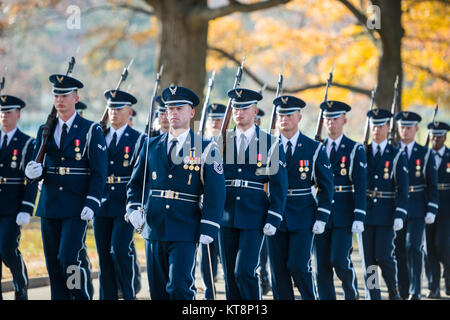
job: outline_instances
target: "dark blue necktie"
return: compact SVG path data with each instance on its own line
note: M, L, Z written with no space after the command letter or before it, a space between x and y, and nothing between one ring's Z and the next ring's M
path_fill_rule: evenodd
M377 147L377 151L374 158L375 163L379 163L379 162L381 158L381 149L379 144Z
M65 122L62 127L62 130L60 140L60 150L62 151L64 147L65 142L67 135L67 129L68 127Z
M289 140L287 143L286 160L287 165L289 165L290 162L292 158L292 144Z
M172 143L169 149L168 158L170 167L174 166L173 165L172 156L173 149L176 147L177 141L178 143L177 139L173 139L172 142ZM173 155L174 157L176 156L174 155Z
M117 134L118 133L114 132L113 137L110 143L109 148L109 153L110 155L114 155L116 150L117 138Z
M334 163L335 162L336 154L337 153L336 150L336 144L333 140L332 144L332 148L330 154L330 163Z

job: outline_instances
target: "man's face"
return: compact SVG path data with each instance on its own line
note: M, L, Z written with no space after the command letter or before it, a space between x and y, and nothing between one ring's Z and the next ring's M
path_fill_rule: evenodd
M225 118L209 118L208 121L209 124L208 124L211 129L216 130L220 130L222 127L223 119Z
M258 110L256 106L256 104L254 104L247 108L234 108L232 109L232 113L233 119L238 126L245 127L250 125L254 123L255 122L255 118L258 112Z
M166 130L168 130L168 129L170 125L167 114L167 111L163 112L158 112L158 120L161 127L162 128Z
M434 150L438 150L442 148L443 147L446 140L446 135L442 135L444 136L431 136L431 141L432 147Z
M57 111L61 113L65 113L75 109L75 105L78 101L79 99L78 95L76 91L72 91L72 92L66 95L54 95L54 104Z
M415 140L415 136L418 130L419 129L417 125L415 126L399 126L398 128L398 132L402 141L411 142L414 140Z
M20 118L20 110L18 109L12 109L14 110L2 111L0 113L0 121L3 129L7 129L10 130L14 129L17 125L17 123Z
M340 133L343 131L343 128L347 121L346 116L344 115L340 115L339 117L335 118L328 118L324 119L325 125L327 129L328 133L332 135Z
M298 125L302 117L301 113L298 111L295 112L287 115L278 115L278 120L277 122L279 130L282 133L287 132L291 132L298 129Z
M371 131L372 137L375 142L381 142L388 138L387 137L389 132L389 127L388 123L386 123L380 126L371 125Z
M119 128L127 124L132 114L132 111L131 106L127 105L122 108L108 108L108 112L110 121L112 126L116 128Z
M167 115L170 125L170 127L174 129L187 128L189 127L190 120L192 119L195 113L195 111L191 106L186 104L187 105L177 106L169 106L167 109Z

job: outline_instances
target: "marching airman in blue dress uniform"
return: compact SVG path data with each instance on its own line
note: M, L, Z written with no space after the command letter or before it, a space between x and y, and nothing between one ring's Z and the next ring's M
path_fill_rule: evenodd
M0 95L0 121L1 125L0 136L0 202L3 206L0 210L0 259L10 270L12 274L16 300L27 300L28 277L26 265L18 248L21 232L20 226L28 224L33 213L37 191L37 183L26 182L24 171L26 163L31 160L34 147L34 139L25 134L17 127L17 123L20 118L21 109L25 107L25 102L18 98L10 95Z
M45 257L50 280L51 298L67 300L76 299L92 299L88 289L88 275L82 257L86 249L85 240L88 223L101 206L101 198L105 185L107 173L107 157L105 141L100 125L85 119L78 115L75 110L75 105L78 100L78 90L84 85L78 80L69 76L56 74L48 78L53 84L54 105L57 111L57 122L53 134L49 138L44 164L33 161L28 162L25 172L27 178L34 180L42 177L44 180L39 205L44 205L45 209L38 213L41 217L41 227ZM42 142L42 125L38 132L33 159L35 158Z
M311 259L313 248L314 233L320 233L318 226L322 224L322 230L329 218L333 196L333 175L324 145L307 137L297 128L302 116L300 112L306 105L305 101L292 96L281 96L272 101L277 109L279 131L286 157L289 186L283 220L277 233L268 239L269 256L272 276L272 287L274 299L293 300L294 296L292 281L297 287L303 300L317 300L317 295L311 265ZM314 184L319 188L315 199L312 190Z
M204 245L200 245L200 259L199 257L200 270L203 282L205 286L204 299L209 300L214 299L214 295L215 289L213 288L218 269L219 249L218 241L214 241L209 246L209 255L211 259L211 266L208 257L208 246ZM225 105L216 103L212 103L208 105L206 113L207 117L206 128L206 133L205 137L209 139L216 139L220 132L226 109ZM212 269L212 276L211 273L211 267Z
M409 199L407 209L407 216L404 228L398 232L395 241L395 254L397 259L398 267L399 292L401 297L405 299L409 297L412 301L421 299L421 284L424 254L423 247L425 224L431 224L434 222L438 209L437 171L436 171L434 158L430 149L420 145L415 142L415 136L418 130L418 123L422 120L419 114L412 112L397 112L394 117L398 124L398 132L401 140L399 146L406 154L408 159L409 183Z
M194 108L199 102L198 96L188 88L180 87L169 87L162 91L162 99L167 107L167 113L170 124L170 130L162 135L147 140L143 147L127 188L127 212L126 219L137 229L142 228L145 219L147 223L149 242L147 253L151 300L170 299L193 300L196 292L194 281L197 243L209 244L217 238L225 199L225 186L222 161L215 142L204 140L189 129L189 121L194 115ZM141 206L144 178L146 182L144 198L145 204L145 218L142 210L138 210ZM200 199L203 193L203 206L200 210Z
M87 109L87 105L84 103L80 101L78 101L75 106L76 112L82 117L84 117L83 112Z
M426 258L430 287L428 298L440 298L440 288L441 270L440 263L444 265L444 270L450 268L450 149L444 145L447 133L450 129L450 126L446 123L437 121L428 124L429 133L431 137L432 148L438 175L439 208L436 217L435 222L426 226L426 234L427 254ZM446 282L446 291L450 287ZM447 295L450 295L450 291L447 291Z
M394 300L400 299L397 288L397 266L394 254L394 243L395 233L403 227L407 212L408 190L409 182L406 155L401 149L395 147L388 143L389 121L393 116L389 111L376 108L367 113L371 126L372 141L367 150L368 177L367 188L367 211L363 235L364 257L366 269L370 266L379 266L388 289L389 299ZM370 300L381 300L380 288L369 288Z
M227 299L236 300L261 300L261 293L258 277L256 273L264 236L273 236L282 222L288 186L284 151L278 137L271 136L253 123L258 110L256 103L263 98L260 93L247 89L238 88L229 91L228 95L232 100L232 109L233 118L236 123L236 128L227 134L226 150L224 150L224 168L227 193L226 202L219 236L220 254L224 269L226 294ZM267 195L265 191L266 182L268 184Z
M358 294L356 282L356 276L351 259L352 245L352 233L362 233L364 229L364 223L366 211L366 195L367 165L365 152L362 145L346 137L343 133L343 128L347 120L345 114L352 109L345 103L337 101L329 101L321 103L325 124L329 135L324 141L334 176L334 199L332 203L331 213L324 232L315 237L315 248L317 267L317 283L320 300L336 300L336 295L333 280L333 267L342 284L345 300L351 300L358 299Z
M126 212L126 186L130 179L133 168L139 154L144 135L128 126L128 120L132 113L132 105L137 103L136 98L130 94L120 90L110 90L105 92L105 96L108 102L108 111L111 124L105 137L108 151L108 174L105 191L102 198L102 205L94 219L94 231L97 249L99 257L100 273L99 277L100 283L100 300L118 300L118 290L116 279L118 277L124 300L135 300L136 292L135 284L137 275L135 269L136 261L136 256L133 251L134 245L134 228L124 220L124 212Z

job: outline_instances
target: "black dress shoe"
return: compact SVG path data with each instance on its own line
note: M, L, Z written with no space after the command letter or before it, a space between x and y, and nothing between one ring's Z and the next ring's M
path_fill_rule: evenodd
M402 300L402 299L399 294L397 290L395 289L391 292L389 292L389 300Z
M441 298L440 291L441 290L438 289L434 290L430 290L429 295L428 293L427 298L434 299L439 299Z
M15 300L28 300L27 289L24 288L18 291L15 291Z
M420 294L412 294L411 296L410 294L409 300L421 300L421 298Z

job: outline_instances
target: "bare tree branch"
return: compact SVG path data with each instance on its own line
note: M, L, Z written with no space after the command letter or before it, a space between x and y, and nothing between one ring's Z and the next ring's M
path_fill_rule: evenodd
M367 22L368 18L357 8L351 3L347 0L337 0L340 2L346 7L350 10L357 19L360 25L364 27L368 33L371 38L373 43L377 46L378 41L375 37L374 32L375 29L369 29L367 26Z
M436 73L432 71L429 67L422 66L410 63L404 61L403 63L416 69L427 72L429 74L433 77L437 79L441 80L445 82L450 83L450 78L446 77L445 75Z
M251 12L266 9L290 2L292 0L271 0L261 1L249 4L243 4L236 0L231 0L228 5L227 5L212 9L210 8L194 10L192 14L196 19L211 20L225 16L237 12Z
M295 93L305 91L310 89L314 89L326 86L325 82L321 83L309 84L297 87L289 88L283 88L283 93ZM362 88L350 85L333 82L333 86L343 88L351 91L371 97L371 91L367 89ZM241 61L232 54L227 52L220 48L208 46L208 50L210 50L218 53L224 57L232 61L237 65L241 65ZM244 67L243 71L254 81L261 86L267 83L262 80L252 71L248 67ZM272 92L276 92L276 86L267 85L265 90Z
M132 5L128 4L118 4L116 5L103 5L89 8L82 12L80 13L85 14L89 14L97 11L104 10L112 10L118 8L122 9L126 9L137 13L142 13L148 15L152 15L155 13L151 10L145 8Z

